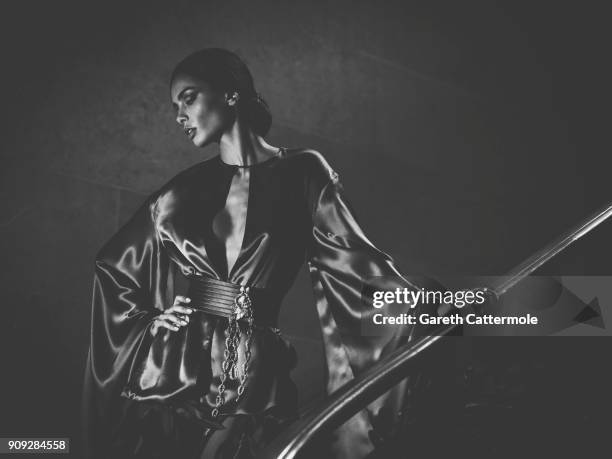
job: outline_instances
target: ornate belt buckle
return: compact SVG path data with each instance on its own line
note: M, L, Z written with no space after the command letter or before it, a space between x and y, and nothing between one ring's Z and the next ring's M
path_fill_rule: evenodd
M240 293L237 294L234 300L235 305L234 312L237 321L243 317L248 314L251 306L251 300L249 294L250 287L246 286L240 286Z

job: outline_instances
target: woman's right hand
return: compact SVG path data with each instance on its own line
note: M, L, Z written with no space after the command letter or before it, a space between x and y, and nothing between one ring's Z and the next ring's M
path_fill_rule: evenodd
M178 331L180 326L186 326L189 321L189 316L194 310L186 306L192 301L188 298L183 296L177 295L172 306L156 317L150 330L153 337L156 336L160 327L166 328L172 331Z

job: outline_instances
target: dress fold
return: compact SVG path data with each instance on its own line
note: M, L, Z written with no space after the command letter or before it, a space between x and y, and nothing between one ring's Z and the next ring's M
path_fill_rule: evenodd
M372 278L383 278L387 286L415 287L399 271L390 256L379 249L366 237L345 194L338 175L319 151L300 149L284 150L277 156L249 167L248 175L215 157L186 169L148 196L136 212L96 254L93 282L91 336L83 395L83 409L87 458L127 457L191 457L198 452L205 457L235 457L247 457L263 447L281 428L297 416L297 389L290 375L297 363L297 354L289 340L272 327L254 327L245 393L237 398L239 379L225 381L224 402L217 419L210 415L217 404L227 335L227 318L215 314L215 309L194 311L187 325L174 332L161 327L154 338L149 331L154 318L172 305L182 276L204 277L271 291L275 300L253 302L254 313L273 319L304 262L308 264L323 336L328 373L327 393L336 390L413 336L392 330L373 337L363 333L361 325L374 311L363 300L363 290ZM395 409L402 404L406 386L401 384L369 406L337 431L335 457L364 457L372 449L369 431L383 419L393 422ZM227 273L226 248L237 239L242 242L233 268ZM204 300L228 302L227 293L221 287L201 293ZM246 336L242 327L236 360L240 369L245 360L244 343ZM248 200L240 204L245 186L239 177L248 177ZM246 220L222 225L224 215ZM231 212L230 206L248 205L248 212ZM180 442L183 446L171 456L169 451Z

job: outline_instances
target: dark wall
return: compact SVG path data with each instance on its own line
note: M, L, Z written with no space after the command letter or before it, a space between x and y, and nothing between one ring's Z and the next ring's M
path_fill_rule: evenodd
M606 57L608 43L602 13L584 5L567 10L562 7L477 4L420 9L407 2L270 2L181 0L164 2L34 2L3 7L3 130L0 142L2 161L0 241L4 263L0 279L5 304L2 321L1 433L77 437L80 388L88 343L94 254L148 194L183 169L216 153L214 148L198 152L186 140L173 119L167 84L173 65L187 53L205 46L222 46L238 52L250 66L258 89L269 102L275 117L269 143L291 147L306 146L322 151L339 173L367 234L380 248L390 253L406 273L418 271L433 274L500 274L612 198L606 166L609 153ZM280 324L297 348L301 363L294 374L303 404L322 395L323 359L316 313L304 271L285 303ZM610 274L607 248L591 250L597 261L570 263L572 274Z

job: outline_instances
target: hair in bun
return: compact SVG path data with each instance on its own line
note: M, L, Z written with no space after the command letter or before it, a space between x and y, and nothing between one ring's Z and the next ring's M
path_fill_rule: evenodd
M241 114L253 131L262 136L265 136L269 131L271 126L272 120L271 112L267 103L259 93L255 93L255 95L252 95L245 100L241 97L238 102L238 108Z

